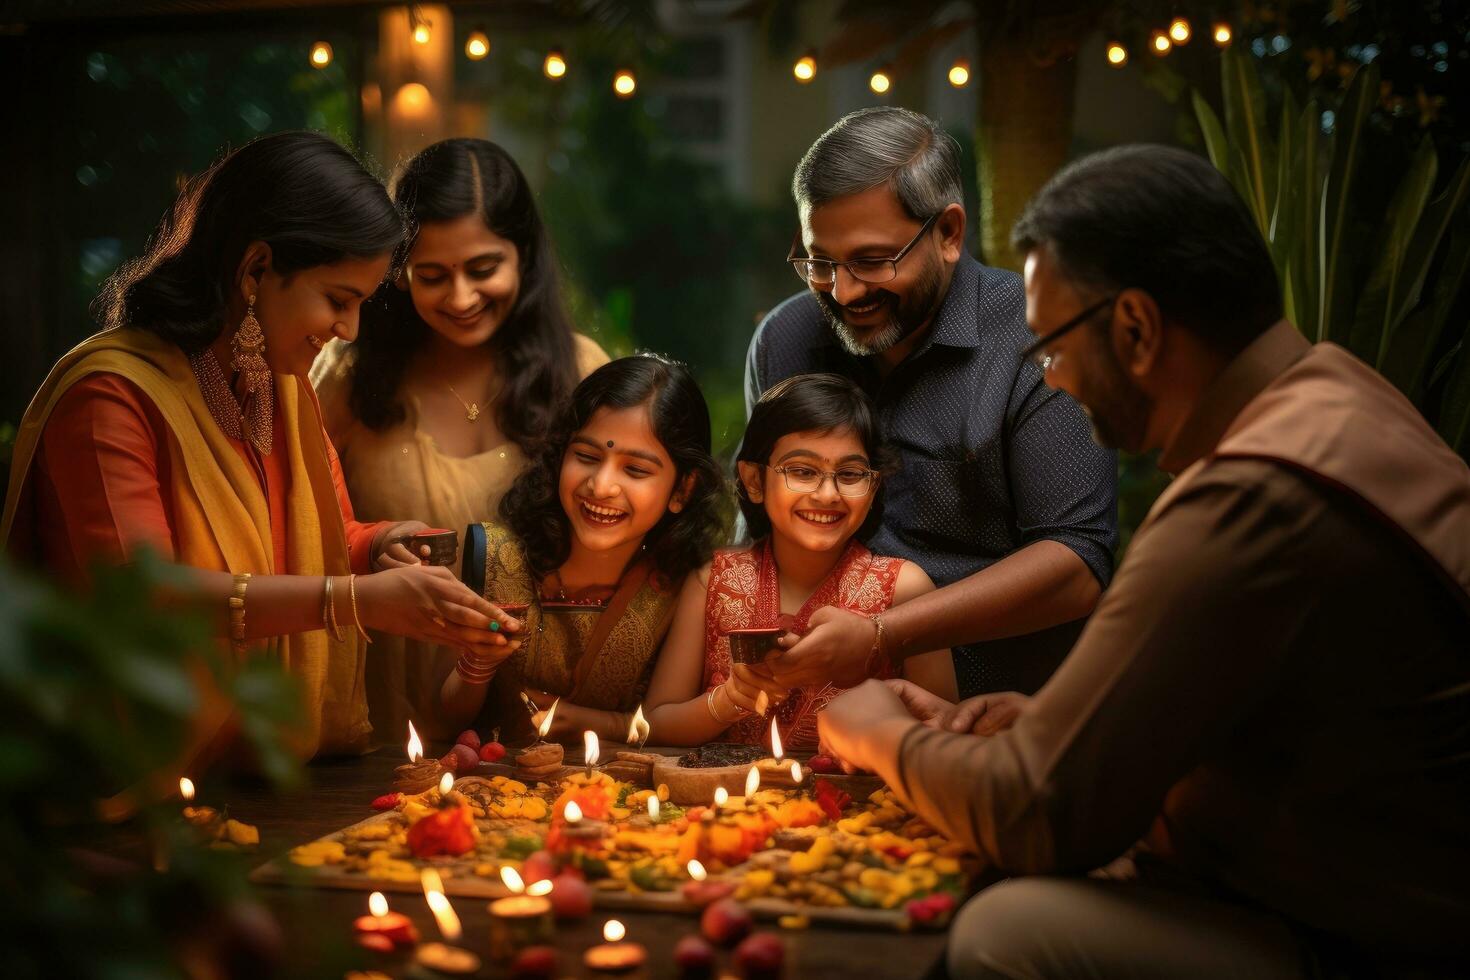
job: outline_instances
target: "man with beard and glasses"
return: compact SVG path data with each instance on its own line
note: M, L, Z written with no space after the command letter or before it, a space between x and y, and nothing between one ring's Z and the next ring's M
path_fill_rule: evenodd
M1470 834L1470 471L1397 390L1340 346L1310 343L1285 319L1274 264L1243 200L1206 160L1180 149L1134 145L1093 155L1064 169L1038 194L1012 232L1024 266L1033 359L1088 409L1100 438L1127 450L1161 449L1160 466L1178 476L1153 507L1073 652L1034 698L953 706L899 682L869 682L834 700L819 718L821 739L847 764L880 773L923 819L1013 877L980 893L952 924L948 967L953 978L1470 976Z
M1045 387L1040 370L1016 356L1028 341L1021 277L980 264L964 250L965 224L958 145L934 121L902 108L871 108L849 114L821 136L802 159L792 183L802 227L788 259L809 289L783 303L765 319L750 344L746 376L747 410L775 382L805 372L833 372L854 379L876 401L885 438L897 449L901 467L884 478L882 521L868 544L876 553L913 560L941 588L872 619L829 607L813 614L807 636L770 662L778 682L792 686L829 681L846 687L870 675L877 653L895 665L908 655L952 646L960 692L1035 691L1067 653L1111 575L1116 534L1116 457L1090 440L1086 419L1071 398Z

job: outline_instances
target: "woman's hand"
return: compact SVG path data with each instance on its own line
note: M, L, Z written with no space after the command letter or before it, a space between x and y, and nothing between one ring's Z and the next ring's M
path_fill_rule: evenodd
M790 696L790 689L776 681L769 673L759 666L740 664L733 664L730 683L742 698L748 698L753 705L758 703L760 694L764 692L768 698L768 703L773 706L783 703ZM759 708L752 708L759 713Z
M1031 698L1017 692L1001 692L976 696L961 702L945 715L936 726L942 731L963 732L984 736L992 736L1013 726L1030 703Z
M882 682L898 695L904 706L914 718L931 728L942 728L942 722L956 711L956 705L907 680L899 679L889 679Z
M390 525L380 531L375 541L372 566L376 572L393 568L419 565L431 555L428 545L420 545L419 555L415 555L403 539L412 535L432 530L428 525L420 521L405 521Z
M356 586L358 612L364 626L422 641L462 648L486 664L496 664L508 658L519 646L519 639L504 634L518 632L521 623L463 585L448 569L441 566L411 565L357 577ZM499 622L499 631L490 630L491 622ZM339 614L339 622L349 621Z

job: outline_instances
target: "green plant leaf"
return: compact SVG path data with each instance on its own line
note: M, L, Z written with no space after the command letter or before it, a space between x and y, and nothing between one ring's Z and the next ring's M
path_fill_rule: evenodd
M1450 447L1463 456L1470 455L1470 353L1470 324L1467 324L1464 336L1460 343L1461 349L1451 373L1442 409L1438 430Z
M1428 301L1403 320L1389 341L1381 372L1417 405L1422 403L1423 392L1428 386L1424 382L1425 373L1443 330L1470 269L1470 228L1461 225L1452 236L1442 263L1435 274L1431 296ZM1449 364L1442 364L1438 371L1446 370Z
M1377 66L1370 64L1358 69L1335 117L1332 157L1325 188L1321 214L1321 298L1316 337L1347 345L1350 337L1352 304L1355 290L1351 278L1348 231L1352 224L1354 184L1360 171L1370 112L1378 100L1380 87Z
M1321 283L1320 222L1324 184L1319 169L1319 148L1322 142L1321 109L1314 99L1303 110L1298 127L1300 134L1300 166L1294 170L1300 207L1296 210L1299 234L1291 265L1293 297L1297 318L1293 322L1309 337L1319 339Z
M1264 237L1270 238L1271 210L1275 202L1277 173L1276 146L1271 137L1266 117L1266 99L1251 55L1242 48L1235 47L1225 50L1222 60L1222 87L1225 111L1225 128L1232 144L1242 154L1246 186L1242 190Z
M1397 310L1390 308L1398 323L1419 304L1423 289L1445 235L1470 198L1470 156L1463 160L1443 192L1428 203L1416 228L1405 256L1405 270L1407 274L1402 280L1405 286L1395 298Z
M1203 134L1207 153L1213 165L1223 173L1228 173L1229 159L1229 146L1219 119L1215 112L1199 91L1195 90L1192 94L1193 106Z
M1293 219L1294 213L1300 206L1300 189L1296 174L1301 165L1300 133L1296 130L1298 111L1294 95L1288 88L1284 95L1280 121L1280 134L1277 145L1277 162L1276 193L1272 207L1268 239L1278 270L1285 270L1287 256L1291 253L1299 225Z

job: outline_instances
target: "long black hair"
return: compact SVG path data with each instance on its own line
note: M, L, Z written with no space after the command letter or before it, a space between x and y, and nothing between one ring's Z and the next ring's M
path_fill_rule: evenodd
M691 372L684 365L650 353L616 359L597 369L577 385L542 447L501 500L501 516L522 542L532 571L540 577L560 567L571 554L572 526L559 500L559 479L566 446L600 408L625 409L648 404L655 434L675 465L677 490L692 476L688 495L679 513L666 512L644 538L644 547L658 571L675 587L685 574L704 564L728 534L728 495L721 471L711 451L710 418L705 399Z
M556 410L577 383L574 337L561 295L556 261L527 180L512 158L500 146L482 139L456 138L435 143L405 162L390 182L390 193L408 218L409 236L401 248L405 259L421 225L477 215L493 233L512 242L517 248L520 286L515 305L487 343L493 349L501 385L495 398L495 418L500 430L530 456L536 452ZM362 308L360 333L354 347L349 403L354 415L370 428L380 431L402 421L406 415L398 393L410 356L427 341L431 329L416 312L409 292L387 283Z
M214 342L223 328L238 265L249 243L262 240L271 247L271 267L283 276L350 257L363 258L391 253L404 237L404 224L381 182L366 170L348 150L326 136L306 131L288 131L258 138L229 153L188 182L150 240L144 253L120 266L93 303L93 314L105 328L134 327L150 331L193 354Z
M777 442L784 436L801 432L829 433L851 431L862 444L871 468L884 475L896 469L895 458L883 441L877 414L869 397L851 379L827 372L790 376L765 391L752 410L737 456L736 483L739 505L751 539L759 540L771 532L771 523L763 505L749 500L738 470L739 461L767 467ZM869 512L857 535L864 538L878 528L882 519L882 484L880 480Z

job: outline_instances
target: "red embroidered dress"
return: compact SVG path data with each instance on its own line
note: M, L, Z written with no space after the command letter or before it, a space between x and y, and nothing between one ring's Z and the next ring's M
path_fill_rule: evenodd
M804 635L813 612L829 604L867 616L890 608L903 559L876 556L858 541L850 541L831 573L794 616L780 614L778 577L769 538L746 549L715 552L710 571L705 610L706 638L705 691L724 683L731 674L728 630L781 626ZM844 690L830 684L802 688L774 711L785 746L813 748L817 745L816 712ZM724 733L728 741L756 744L766 741L770 721L753 715L735 723ZM886 666L880 677L892 676Z

